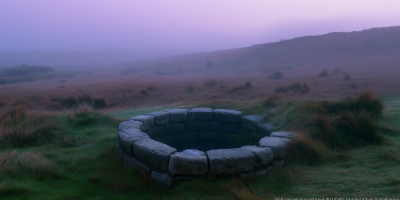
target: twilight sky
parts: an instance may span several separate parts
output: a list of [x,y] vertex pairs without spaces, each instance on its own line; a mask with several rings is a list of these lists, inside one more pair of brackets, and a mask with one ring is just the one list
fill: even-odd
[[144,50],[156,50],[182,52],[188,52],[209,51],[250,46],[254,44],[265,43],[307,35],[317,35],[332,32],[340,32],[355,31],[377,27],[393,26],[400,25],[400,0],[326,0],[322,1],[312,0],[289,0],[283,1],[261,0],[166,0],[70,0],[66,1],[56,0],[0,0],[0,51],[43,51],[86,50],[121,50],[125,49]]

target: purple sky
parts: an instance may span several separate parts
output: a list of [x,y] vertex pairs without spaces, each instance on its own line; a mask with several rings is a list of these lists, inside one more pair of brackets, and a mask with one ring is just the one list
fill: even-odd
[[317,35],[331,32],[354,31],[378,27],[393,26],[400,25],[400,1],[396,0],[375,1],[369,0],[326,0],[322,1],[312,0],[273,1],[265,0],[204,0],[198,1],[188,0],[66,0],[0,0],[0,51],[41,50],[96,50],[125,49],[148,50],[171,50],[179,52],[188,52],[209,51],[249,46],[255,44],[271,42],[306,35]]

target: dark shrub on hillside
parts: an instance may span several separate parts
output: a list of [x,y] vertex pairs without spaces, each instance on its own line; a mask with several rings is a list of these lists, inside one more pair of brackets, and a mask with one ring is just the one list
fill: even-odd
[[153,86],[150,86],[146,89],[149,91],[153,91],[157,88]]
[[4,102],[0,102],[0,108],[6,105]]
[[93,105],[95,109],[101,109],[106,107],[107,105],[104,99],[102,98],[95,98],[93,102],[94,103]]
[[283,73],[280,71],[274,71],[276,72],[272,72],[274,73],[267,78],[269,79],[281,79],[283,77]]
[[319,75],[320,78],[328,77],[328,71],[326,70],[324,70],[320,72]]
[[291,91],[294,92],[300,92],[304,94],[308,93],[309,91],[309,87],[306,83],[302,84],[301,84],[297,82],[292,84],[284,86],[280,86],[275,89],[275,93],[283,93]]
[[68,108],[72,108],[73,106],[77,105],[78,102],[74,97],[70,96],[72,97],[68,97],[62,100],[61,103],[64,107]]
[[245,89],[249,89],[253,87],[250,81],[247,81],[245,84]]
[[355,98],[350,98],[345,100],[344,103],[347,110],[359,112],[364,110],[365,111],[369,113],[373,117],[378,117],[382,115],[384,104],[382,100],[379,96],[374,95],[370,90],[366,89],[365,89]]
[[217,85],[217,81],[214,79],[207,79],[203,81],[203,86],[208,87],[213,87]]
[[339,74],[340,73],[340,69],[337,68],[333,70],[332,73],[334,75]]
[[191,93],[192,92],[196,91],[195,90],[194,86],[192,85],[188,85],[186,91]]
[[352,79],[351,78],[349,74],[346,74],[343,79],[343,80],[347,81]]
[[275,94],[272,94],[268,96],[267,99],[265,99],[262,103],[262,105],[268,108],[276,107],[278,105],[280,98],[279,96]]
[[147,95],[148,94],[146,90],[143,89],[139,92],[143,95]]
[[355,89],[357,89],[357,85],[353,83],[353,84],[350,85],[350,88]]
[[89,95],[85,94],[81,95],[78,99],[78,101],[81,105],[82,104],[92,105],[93,104],[93,100],[92,99]]

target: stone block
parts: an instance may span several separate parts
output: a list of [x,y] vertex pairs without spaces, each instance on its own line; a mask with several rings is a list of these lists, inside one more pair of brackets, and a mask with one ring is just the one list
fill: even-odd
[[165,126],[161,126],[157,127],[154,127],[151,129],[147,131],[146,132],[148,136],[152,138],[161,136],[165,135]]
[[135,159],[135,157],[132,157],[124,155],[124,160],[123,158],[124,164],[124,165],[128,167],[132,167],[136,169],[139,174],[143,175],[143,174],[149,177],[150,177],[151,169],[148,167],[147,167],[140,162]]
[[227,123],[223,123],[223,131],[226,132],[233,133],[237,133],[238,131],[238,125],[236,124]]
[[250,146],[244,146],[240,148],[243,149],[244,149],[249,151],[254,154],[255,158],[255,167],[259,167],[267,165],[271,163],[273,159],[273,153],[271,149],[271,148],[266,147]]
[[125,166],[130,167],[135,167],[134,159],[135,159],[134,157],[125,155],[123,157],[123,162]]
[[185,124],[183,123],[178,123],[174,124],[170,124],[166,125],[166,134],[173,134],[185,132]]
[[284,165],[284,159],[282,158],[277,158],[279,159],[274,159],[273,162],[274,167],[283,167]]
[[122,163],[123,161],[124,152],[123,151],[120,147],[119,142],[118,142],[116,146],[116,157],[117,161]]
[[176,179],[174,175],[171,175],[154,171],[152,171],[151,174],[151,179],[156,182],[161,184],[164,188],[170,189],[174,187],[176,182]]
[[259,124],[255,125],[257,126],[256,130],[257,128],[257,133],[264,136],[270,136],[271,133],[273,128],[275,127],[273,125],[269,123],[264,123],[266,124]]
[[272,132],[270,135],[270,137],[277,137],[291,139],[293,136],[293,132],[280,131],[278,132]]
[[222,124],[223,123],[211,121],[209,122],[186,122],[185,125],[185,130],[188,131],[212,131],[221,132],[223,131]]
[[129,120],[127,121],[121,122],[118,126],[118,131],[122,130],[123,129],[130,129],[134,128],[138,129],[143,132],[144,132],[144,127],[142,122],[138,121],[135,121]]
[[188,114],[188,121],[198,122],[202,122],[211,121],[213,117],[213,113],[211,108],[191,108],[193,109],[189,109]]
[[202,151],[197,150],[193,149],[188,149],[181,152],[178,152],[174,153],[170,156],[169,165],[168,170],[169,168],[169,173],[173,174],[186,175],[206,175],[208,171],[208,165],[207,158],[206,154]]
[[143,124],[144,130],[147,131],[154,127],[154,117],[149,115],[138,115],[140,116],[136,116],[129,119],[129,120],[138,121],[142,122]]
[[198,139],[199,137],[199,132],[184,132],[186,133],[175,134],[175,139],[178,140],[191,140]]
[[169,118],[170,124],[179,123],[183,123],[187,121],[187,117],[188,111],[187,109],[166,109],[168,110],[164,110],[164,111],[169,113]]
[[148,139],[150,139],[150,138],[146,133],[142,132],[137,129],[123,129],[119,131],[118,132],[117,137],[118,135],[119,142],[121,149],[129,155],[133,156],[134,155],[132,147],[132,144],[137,141]]
[[215,120],[221,122],[233,123],[238,124],[241,122],[241,118],[242,112],[236,110],[218,109],[213,109],[213,115]]
[[165,124],[169,124],[169,113],[164,111],[155,111],[155,112],[143,114],[146,115],[153,116],[154,118],[154,124],[158,126],[165,125]]
[[238,175],[241,180],[249,180],[253,178],[255,178],[255,172],[253,171],[249,171],[251,172],[247,172],[239,173]]
[[272,164],[270,165],[268,165],[264,167],[256,169],[255,172],[255,176],[256,174],[257,178],[262,178],[267,176],[272,169],[273,168]]
[[242,135],[251,135],[252,133],[252,131],[248,129],[240,127],[241,128],[238,128],[237,134]]
[[256,126],[263,117],[258,115],[246,115],[248,116],[243,116],[241,119],[241,127],[248,129],[252,131],[256,131]]
[[259,146],[266,147],[270,147],[272,150],[274,159],[277,158],[284,158],[284,157],[286,153],[286,144],[292,140],[289,139],[273,137],[270,137],[266,136],[259,141]]
[[150,139],[145,139],[147,140],[142,140],[134,143],[133,146],[133,150],[135,154],[136,159],[142,163],[143,164],[157,171],[162,172],[167,172],[168,170],[168,166],[169,158],[171,154],[176,152],[177,150],[163,143]]
[[238,148],[233,149],[223,149],[211,150],[207,151],[207,155],[209,159],[210,173],[213,174],[233,174],[250,171],[254,169],[255,159],[254,155],[250,152],[246,150]]

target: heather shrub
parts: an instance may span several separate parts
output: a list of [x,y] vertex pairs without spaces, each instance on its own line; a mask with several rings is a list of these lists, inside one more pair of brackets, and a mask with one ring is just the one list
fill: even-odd
[[139,92],[143,95],[148,95],[148,92],[145,90],[143,89]]
[[272,94],[268,96],[267,99],[265,99],[262,103],[263,106],[268,108],[272,108],[277,106],[279,102],[280,98],[279,96],[275,94]]
[[106,101],[102,98],[95,98],[93,102],[93,105],[95,109],[101,109],[106,107],[107,106]]
[[214,79],[205,79],[203,82],[203,86],[208,87],[215,87],[217,85],[217,81]]
[[272,72],[274,73],[267,78],[269,79],[281,79],[283,77],[283,73],[280,71],[274,71],[276,72]]
[[186,91],[190,93],[195,91],[195,89],[193,85],[187,85]]
[[350,85],[350,88],[355,89],[357,89],[357,85],[354,83]]
[[324,70],[320,72],[319,75],[320,78],[328,77],[328,71],[326,70]]
[[71,108],[75,106],[76,104],[77,106],[78,101],[73,97],[72,96],[70,97],[64,98],[61,102],[62,105],[67,108]]
[[275,93],[285,93],[290,91],[295,92],[299,92],[305,94],[309,92],[309,86],[305,83],[301,84],[297,82],[289,85],[284,86],[280,86],[275,89]]
[[346,74],[343,79],[344,80],[346,81],[351,80],[350,75],[348,74]]
[[153,91],[157,88],[154,86],[150,86],[146,89],[149,91]]
[[92,99],[89,95],[85,94],[81,95],[78,99],[78,101],[81,105],[82,104],[92,105],[93,104],[93,100]]

